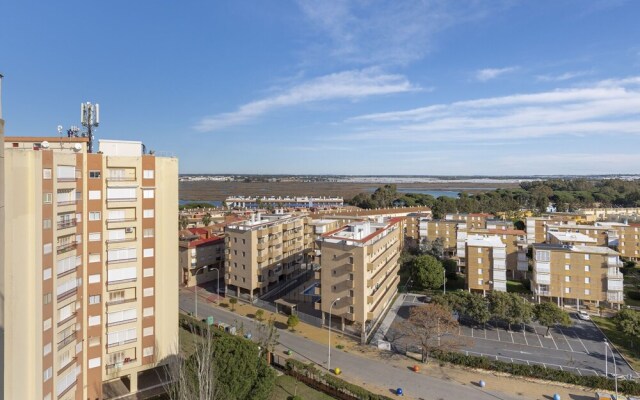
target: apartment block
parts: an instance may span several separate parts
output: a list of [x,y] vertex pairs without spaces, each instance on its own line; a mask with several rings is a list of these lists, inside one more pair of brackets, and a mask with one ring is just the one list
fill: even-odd
[[420,222],[424,220],[431,220],[431,213],[411,213],[406,216],[405,223],[405,239],[408,243],[415,244],[419,244],[420,240]]
[[225,250],[225,241],[224,237],[216,235],[212,235],[209,230],[198,228],[191,228],[184,233],[186,234],[180,236],[179,249],[179,267],[181,272],[180,281],[182,286],[190,287],[217,280],[224,278]]
[[527,217],[526,222],[527,243],[531,245],[535,243],[544,243],[547,239],[547,226],[555,226],[574,221],[578,218],[572,214],[555,213],[553,214],[547,214],[540,217]]
[[301,269],[306,260],[306,255],[310,252],[310,248],[305,246],[310,240],[305,231],[305,222],[308,217],[285,214],[272,214],[264,215],[260,213],[255,213],[250,220],[227,226],[225,230],[226,236],[226,271],[225,282],[230,289],[235,291],[237,296],[246,295],[250,298],[267,293],[277,284],[293,278]]
[[364,341],[370,328],[388,307],[397,291],[399,280],[399,259],[403,244],[404,227],[402,218],[394,218],[377,222],[367,221],[355,222],[324,234],[319,241],[321,252],[320,284],[319,291],[322,299],[314,305],[323,312],[323,318],[330,313],[344,324],[358,324]]
[[232,196],[225,199],[224,204],[228,207],[246,209],[244,208],[257,209],[268,207],[279,208],[312,208],[325,209],[338,208],[344,206],[344,201],[342,197],[318,197],[302,196],[298,197],[282,196]]
[[[505,244],[507,275],[512,279],[524,279],[528,270],[527,248],[526,237],[526,232],[521,230],[511,229],[474,229],[467,232],[468,235],[481,236],[489,237],[490,236],[495,236]],[[463,257],[466,257],[466,239],[462,244],[464,250]],[[464,258],[460,260],[463,265],[467,262]],[[457,235],[460,237],[460,233]]]
[[559,232],[569,234],[576,234],[586,236],[592,239],[588,242],[598,246],[608,246],[608,237],[610,229],[609,227],[601,226],[594,224],[589,225],[583,224],[577,224],[570,222],[565,222],[552,225],[547,225],[547,235],[549,240],[552,239],[548,236],[553,232]]
[[616,248],[624,258],[635,261],[640,261],[640,224],[634,223],[624,226],[618,226],[616,230],[617,234],[617,239]]
[[466,241],[466,272],[465,276],[467,287],[470,291],[482,291],[483,295],[487,291],[506,291],[506,246],[498,236],[494,235],[483,235],[471,234]]
[[606,247],[592,246],[570,246],[558,244],[533,244],[533,272],[531,282],[531,289],[538,298],[545,298],[555,300],[559,305],[566,304],[580,304],[589,303],[597,306],[602,302],[606,302],[611,305],[620,305],[623,301],[623,279],[620,269],[622,265],[618,252]]
[[5,209],[4,211],[4,188],[5,184],[4,175],[4,127],[5,123],[2,114],[2,81],[3,77],[0,73],[0,388],[4,388],[4,381],[5,327],[5,300],[6,296],[5,289],[5,266],[3,257],[4,251]]
[[421,240],[435,241],[438,237],[443,241],[444,251],[446,256],[453,256],[457,254],[456,250],[458,243],[458,227],[463,231],[467,229],[466,220],[420,220],[419,225],[419,230],[420,234],[424,233],[424,236],[421,236]]
[[88,138],[5,137],[5,171],[7,222],[5,229],[6,341],[12,345],[5,352],[5,399],[107,399],[119,388],[132,393],[143,390],[149,376],[158,377],[154,369],[173,357],[176,349],[178,329],[178,294],[174,268],[178,257],[176,244],[178,228],[175,213],[178,204],[177,159],[143,154],[142,142],[100,140],[98,153],[87,152]]
[[491,214],[483,213],[456,213],[452,214],[448,214],[445,216],[445,220],[458,221],[465,221],[466,225],[468,229],[480,229],[486,227],[486,220],[495,217]]

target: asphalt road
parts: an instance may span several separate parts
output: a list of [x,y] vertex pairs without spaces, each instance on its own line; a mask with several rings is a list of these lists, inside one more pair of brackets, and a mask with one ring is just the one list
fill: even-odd
[[[331,354],[332,362],[332,367],[340,367],[343,371],[344,379],[366,382],[367,386],[390,390],[401,386],[407,396],[428,400],[450,399],[507,400],[521,399],[514,394],[506,394],[491,390],[482,389],[472,384],[464,385],[454,382],[435,378],[400,369],[391,365],[380,362],[373,362],[369,359],[334,349]],[[312,361],[322,367],[326,368],[327,356],[327,347],[281,329],[279,333],[279,341],[282,346],[281,350],[287,348],[295,352],[298,357]],[[217,320],[232,324],[243,324],[245,330],[257,332],[255,321],[200,301],[198,301],[199,317],[212,316]],[[180,308],[185,311],[194,312],[194,296],[186,296],[180,295]]]
[[[459,334],[469,339],[469,344],[462,349],[469,354],[480,355],[505,361],[527,364],[543,364],[549,367],[566,370],[583,375],[604,375],[606,371],[611,377],[614,371],[614,355],[618,376],[630,375],[634,377],[638,376],[612,347],[608,350],[606,363],[604,336],[593,322],[580,320],[572,316],[573,326],[552,328],[549,337],[545,336],[547,328],[535,323],[522,326],[512,326],[511,332],[506,327],[488,323],[485,327],[477,328],[461,324]],[[397,315],[387,335],[391,339],[395,327],[408,316],[410,307],[421,304],[419,297],[409,295],[398,310]]]

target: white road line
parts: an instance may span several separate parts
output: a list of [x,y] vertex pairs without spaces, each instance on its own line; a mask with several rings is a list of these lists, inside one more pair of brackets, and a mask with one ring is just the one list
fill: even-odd
[[515,343],[513,336],[513,333],[510,331],[508,331],[511,337],[512,343]]
[[524,326],[523,331],[523,336],[527,345],[529,345],[526,337],[526,326]]
[[487,339],[487,335],[486,324],[483,329],[484,333],[484,335],[485,339]]
[[550,336],[553,342],[555,347],[556,347],[556,350],[560,350],[559,349],[555,341],[555,338],[554,340],[552,333]]
[[474,333],[474,329],[472,326],[471,331],[471,337],[474,337],[473,331]]
[[541,341],[540,336],[540,335],[535,328],[534,326],[535,337],[539,340],[540,346],[541,347],[545,348],[544,347]]
[[571,352],[575,352],[572,347],[567,338],[564,334],[564,333],[561,328],[558,328],[558,329],[562,335],[564,339],[570,348]]
[[586,353],[589,354],[590,354],[590,353],[583,342],[577,334],[576,332],[573,332],[575,336],[581,344],[585,350]]
[[498,336],[498,341],[501,341],[499,333],[499,329],[500,330],[497,326],[496,329],[497,327],[496,331]]

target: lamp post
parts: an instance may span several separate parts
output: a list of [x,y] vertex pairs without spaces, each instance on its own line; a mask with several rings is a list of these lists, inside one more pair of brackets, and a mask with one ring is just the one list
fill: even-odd
[[[611,352],[614,365],[614,374],[615,390],[616,398],[618,398],[617,376],[617,365],[616,361],[615,354],[611,348],[609,342],[605,340],[605,351],[606,353],[607,349]],[[608,378],[608,373],[607,376]]]
[[605,348],[605,377],[609,378],[608,377],[608,351],[607,353],[608,343],[606,339],[604,340]]
[[443,294],[446,294],[446,269],[444,269],[443,280]]
[[338,297],[331,303],[329,311],[329,338],[328,353],[328,357],[327,368],[330,373],[331,371],[331,367],[330,369],[331,363],[331,321],[332,323],[331,316],[331,312],[332,308],[335,304],[335,303],[341,299],[342,298]]

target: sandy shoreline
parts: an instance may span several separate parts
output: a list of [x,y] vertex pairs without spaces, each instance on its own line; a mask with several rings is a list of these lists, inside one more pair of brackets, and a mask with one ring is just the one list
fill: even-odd
[[[224,182],[203,181],[199,182],[179,182],[180,199],[192,201],[220,201],[231,195],[238,195],[247,196],[251,195],[298,196],[308,195],[313,196],[341,196],[347,199],[352,197],[361,192],[370,192],[383,185],[378,183],[323,182]],[[513,188],[518,187],[518,183],[489,183],[467,182],[414,183],[397,183],[398,188],[409,188],[425,190],[462,191],[474,193],[492,190],[496,188]]]

